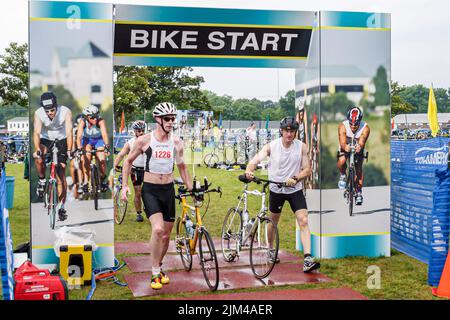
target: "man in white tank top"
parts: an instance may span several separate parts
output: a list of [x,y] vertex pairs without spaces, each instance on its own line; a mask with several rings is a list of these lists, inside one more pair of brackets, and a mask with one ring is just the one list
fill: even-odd
[[362,191],[363,181],[363,173],[362,166],[364,158],[364,148],[370,133],[370,129],[367,123],[362,121],[363,113],[361,109],[357,107],[352,107],[347,114],[347,120],[340,124],[338,129],[339,135],[339,156],[337,162],[337,167],[340,172],[340,178],[338,184],[339,189],[345,189],[346,185],[346,178],[347,160],[350,154],[351,150],[350,144],[352,143],[352,139],[356,143],[355,156],[356,181],[357,191],[355,202],[356,205],[362,205],[363,201]]
[[150,243],[150,257],[152,268],[151,288],[157,290],[162,288],[162,286],[169,283],[169,279],[166,273],[161,268],[162,262],[169,245],[170,235],[175,219],[175,195],[173,171],[175,162],[181,177],[188,190],[192,190],[192,181],[184,161],[184,147],[183,140],[173,134],[173,125],[176,118],[176,109],[173,104],[164,102],[157,105],[152,113],[157,123],[156,130],[137,139],[134,148],[124,161],[122,199],[125,200],[129,191],[128,180],[132,165],[138,156],[144,155],[145,159],[144,168],[144,181],[142,189],[142,197],[145,213],[151,224],[152,228]]
[[[136,222],[143,222],[144,220],[142,213],[142,205],[141,194],[142,184],[144,176],[144,171],[145,157],[141,154],[133,161],[131,171],[131,179],[133,184],[134,192],[134,203],[137,213]],[[132,127],[134,131],[135,137],[126,142],[124,146],[116,158],[114,162],[114,168],[118,168],[117,167],[125,156],[129,154],[134,148],[136,144],[136,140],[145,133],[145,121],[140,120],[133,122]]]
[[57,180],[59,187],[59,197],[58,212],[59,220],[63,221],[67,219],[66,211],[64,208],[67,192],[67,184],[65,175],[66,161],[71,156],[69,151],[72,150],[73,143],[72,124],[72,114],[69,108],[57,105],[57,99],[53,92],[44,92],[40,98],[40,103],[41,107],[37,109],[34,115],[34,126],[33,139],[34,151],[33,155],[39,179],[36,191],[38,198],[43,198],[46,181],[45,176],[46,170],[45,159],[47,153],[51,152],[56,145],[58,152]]
[[[269,180],[286,183],[287,187],[279,187],[273,184],[270,185],[269,206],[272,221],[277,225],[279,221],[281,212],[285,201],[288,201],[292,210],[296,214],[296,219],[301,230],[301,240],[304,252],[304,259],[303,272],[310,272],[320,267],[320,263],[316,262],[311,255],[311,243],[307,207],[303,192],[303,182],[310,174],[310,162],[307,149],[306,144],[295,138],[299,127],[298,122],[292,117],[286,117],[280,123],[280,130],[281,138],[276,139],[265,145],[262,149],[248,164],[246,170],[246,177],[251,180],[258,164],[269,156]],[[273,243],[273,235],[269,242]]]

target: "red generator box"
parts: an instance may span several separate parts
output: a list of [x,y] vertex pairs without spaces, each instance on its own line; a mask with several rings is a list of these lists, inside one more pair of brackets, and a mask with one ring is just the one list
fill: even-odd
[[14,300],[68,300],[68,290],[66,281],[62,277],[51,275],[47,269],[39,269],[28,260],[21,265],[16,271],[14,277],[15,282],[14,295]]

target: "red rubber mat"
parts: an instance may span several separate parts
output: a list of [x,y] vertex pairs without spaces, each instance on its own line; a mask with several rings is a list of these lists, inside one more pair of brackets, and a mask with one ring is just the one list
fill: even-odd
[[[150,255],[144,256],[137,256],[127,257],[123,258],[132,272],[136,273],[141,272],[151,272]],[[219,264],[219,268],[225,268],[247,266],[250,268],[249,251],[242,251],[239,259],[230,263],[226,262],[223,258],[222,253],[218,250],[217,255]],[[163,261],[163,268],[166,270],[183,270],[183,266],[179,255],[166,255]],[[292,254],[281,251],[280,250],[278,256],[280,259],[281,263],[290,262],[299,262],[300,258]],[[197,255],[195,255],[193,261],[193,269],[200,269],[199,261]]]
[[297,289],[264,291],[254,292],[230,293],[215,294],[196,296],[192,296],[185,298],[171,298],[166,300],[369,300],[365,296],[349,288],[342,288],[316,289],[309,289],[301,290]]
[[[322,274],[314,272],[306,274],[301,271],[301,265],[292,263],[277,264],[268,278],[261,280],[255,278],[250,268],[232,268],[220,269],[220,280],[218,290],[226,290],[246,288],[254,288],[268,286],[275,286],[325,282],[332,280]],[[174,294],[184,292],[209,291],[209,290],[201,270],[194,270],[190,272],[182,271],[168,273],[171,283],[163,286],[162,290],[153,290],[150,286],[150,273],[130,274],[124,276],[125,281],[135,297],[151,296],[165,294]]]
[[[115,243],[115,254],[150,254],[150,247],[149,242],[123,242],[121,243]],[[171,240],[169,246],[167,254],[176,254],[174,240]],[[221,250],[221,243],[220,239],[215,238],[213,240],[216,250]]]

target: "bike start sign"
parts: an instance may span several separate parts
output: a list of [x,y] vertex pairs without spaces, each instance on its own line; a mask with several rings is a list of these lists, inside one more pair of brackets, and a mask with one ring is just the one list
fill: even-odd
[[114,65],[185,66],[236,67],[261,67],[294,68],[304,66],[308,57],[316,13],[310,12],[276,11],[199,8],[157,7],[126,5],[116,5],[114,47]]

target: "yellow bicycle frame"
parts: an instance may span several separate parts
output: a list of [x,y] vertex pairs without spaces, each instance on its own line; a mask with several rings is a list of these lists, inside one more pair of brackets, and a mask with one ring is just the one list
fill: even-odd
[[[186,217],[189,213],[189,209],[195,211],[195,221],[196,227],[194,233],[194,237],[193,239],[189,239],[189,247],[191,255],[195,255],[195,250],[198,239],[198,232],[199,228],[203,226],[203,225],[200,213],[199,207],[195,205],[193,206],[189,205],[186,200],[186,197],[181,197],[182,211],[180,223],[178,227],[178,228],[184,227],[184,222],[185,224]],[[181,230],[179,229],[178,232],[181,233]],[[195,199],[194,202],[195,204]]]

